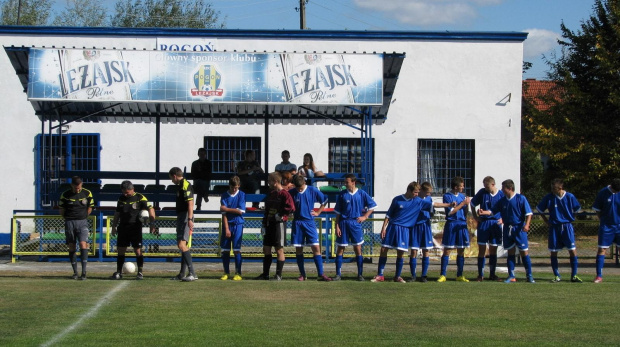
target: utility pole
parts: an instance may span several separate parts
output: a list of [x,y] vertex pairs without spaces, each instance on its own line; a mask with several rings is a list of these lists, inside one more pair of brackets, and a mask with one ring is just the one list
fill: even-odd
[[306,27],[305,8],[305,4],[309,1],[307,0],[300,0],[300,5],[299,9],[300,15],[300,29],[305,31]]
[[17,25],[20,25],[20,19],[22,3],[21,0],[18,0],[18,4],[17,19]]

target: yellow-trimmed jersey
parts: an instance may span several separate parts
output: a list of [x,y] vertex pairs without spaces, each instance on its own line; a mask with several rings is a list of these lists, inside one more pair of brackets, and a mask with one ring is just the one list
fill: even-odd
[[117,203],[116,212],[119,212],[120,225],[124,225],[137,224],[141,223],[140,218],[140,212],[143,210],[148,210],[153,207],[148,201],[145,196],[139,193],[134,193],[133,195],[128,197],[124,195],[121,195]]
[[80,193],[75,193],[70,189],[62,193],[59,202],[59,208],[65,209],[64,216],[65,220],[80,220],[88,218],[88,208],[94,208],[94,201],[92,193],[87,189],[81,189]]
[[193,186],[185,178],[177,185],[176,204],[176,212],[188,212],[188,201],[194,200]]

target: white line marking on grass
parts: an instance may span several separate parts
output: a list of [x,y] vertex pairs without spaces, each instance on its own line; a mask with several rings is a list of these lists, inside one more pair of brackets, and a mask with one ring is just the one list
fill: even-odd
[[88,319],[96,315],[99,309],[106,303],[111,300],[114,295],[128,285],[131,282],[124,281],[114,288],[102,298],[98,301],[96,305],[83,315],[74,323],[63,331],[54,337],[46,343],[41,345],[42,347],[46,347],[50,346],[54,344],[63,338],[63,337],[79,327]]

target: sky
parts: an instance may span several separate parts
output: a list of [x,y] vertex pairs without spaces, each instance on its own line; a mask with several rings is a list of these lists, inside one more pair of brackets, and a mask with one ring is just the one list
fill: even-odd
[[[562,22],[571,30],[576,31],[580,30],[582,21],[591,16],[594,0],[309,0],[306,4],[306,27],[311,30],[366,30],[371,31],[392,30],[415,31],[442,31],[529,32],[528,38],[524,43],[524,60],[533,64],[532,68],[525,74],[523,78],[545,79],[548,68],[542,56],[552,58],[554,52],[559,53],[557,39],[561,37],[560,26]],[[219,12],[228,29],[283,29],[292,30],[300,28],[300,15],[296,10],[300,5],[300,0],[206,0]],[[116,0],[102,0],[108,7],[112,7]]]

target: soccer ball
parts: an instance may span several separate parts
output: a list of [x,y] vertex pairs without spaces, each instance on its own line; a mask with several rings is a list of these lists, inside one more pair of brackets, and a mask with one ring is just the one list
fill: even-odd
[[149,222],[149,211],[145,210],[142,210],[140,213],[140,219],[144,225],[148,224]]
[[125,262],[123,265],[123,273],[129,274],[131,273],[135,273],[136,269],[136,267],[134,263],[130,262]]

